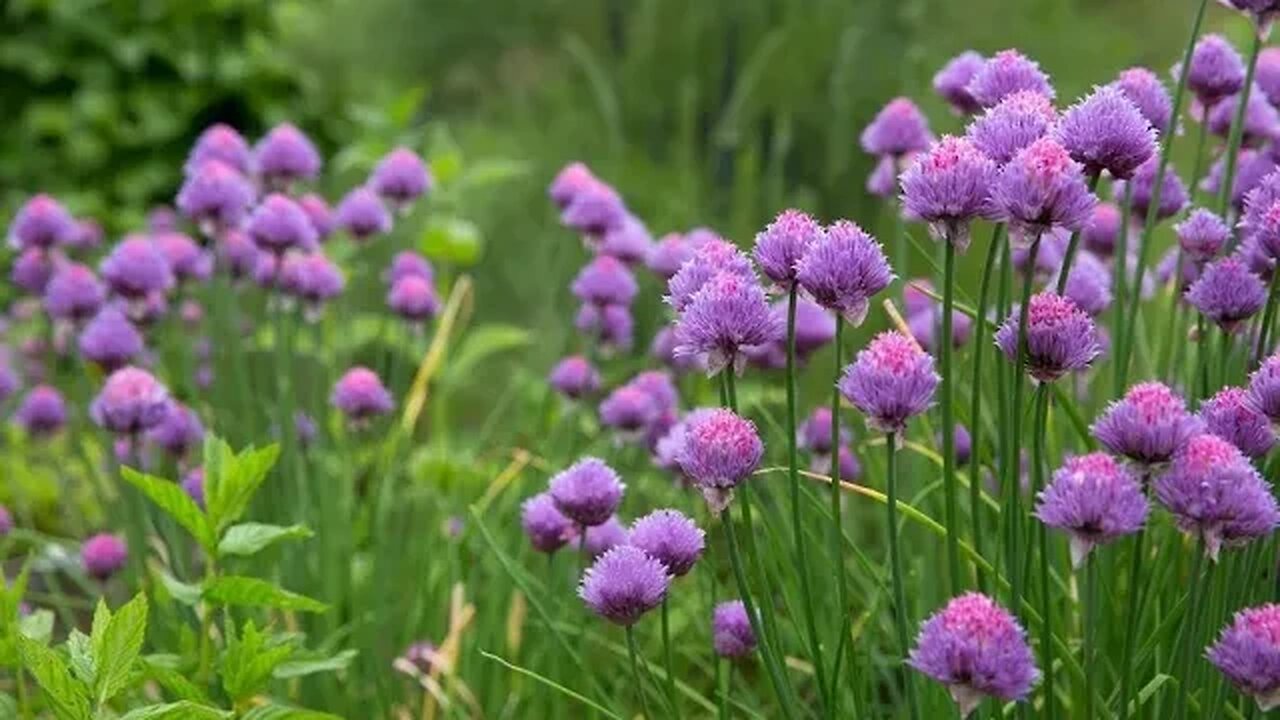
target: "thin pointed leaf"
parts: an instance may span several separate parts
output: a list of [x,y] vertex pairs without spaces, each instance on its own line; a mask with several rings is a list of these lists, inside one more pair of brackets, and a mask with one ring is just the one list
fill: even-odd
[[209,552],[214,546],[214,536],[206,517],[195,502],[179,484],[139,472],[125,466],[121,471],[123,478],[138,489],[192,535],[201,546]]

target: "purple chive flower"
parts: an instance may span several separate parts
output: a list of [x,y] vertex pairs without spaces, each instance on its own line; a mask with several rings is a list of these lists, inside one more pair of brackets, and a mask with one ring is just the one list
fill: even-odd
[[[1180,248],[1172,247],[1165,254],[1157,265],[1155,272],[1156,279],[1159,284],[1164,285],[1173,281],[1178,268]],[[1193,262],[1182,262],[1182,274],[1175,292],[1182,294],[1201,276],[1201,265]]]
[[575,320],[575,327],[600,343],[600,348],[607,353],[615,351],[626,351],[632,347],[634,322],[629,309],[625,306],[618,305],[598,306],[587,304],[580,307]]
[[747,657],[754,653],[757,646],[757,640],[744,603],[740,600],[731,600],[717,604],[713,610],[712,625],[713,647],[718,656],[729,659],[739,659]]
[[602,255],[595,258],[581,269],[571,285],[572,292],[581,302],[601,306],[616,305],[629,306],[638,292],[638,287],[634,277],[623,262],[611,256]]
[[55,247],[73,242],[78,230],[76,221],[59,202],[50,196],[43,194],[38,194],[29,199],[19,210],[9,229],[9,244],[16,250],[40,249],[49,250]]
[[732,498],[734,488],[749,477],[762,459],[764,447],[754,424],[726,408],[697,410],[685,418],[684,442],[677,459],[685,475],[700,488],[711,510],[718,513],[725,509]]
[[550,494],[558,510],[580,527],[589,527],[602,524],[612,516],[620,504],[625,488],[616,472],[601,460],[593,457],[585,457],[555,476],[549,482]]
[[521,517],[522,527],[534,549],[544,553],[553,553],[565,545],[576,533],[573,523],[558,510],[549,493],[543,492],[528,499],[522,504]]
[[608,551],[617,546],[629,544],[629,532],[616,515],[611,517],[603,523],[586,528],[582,542],[583,548],[588,556],[593,560]]
[[162,421],[145,433],[147,439],[176,458],[182,458],[193,448],[199,445],[204,437],[204,427],[198,415],[188,407],[175,401],[171,401]]
[[359,423],[367,421],[376,416],[389,413],[395,405],[391,395],[375,372],[363,366],[356,366],[347,371],[334,386],[331,397],[332,404],[350,420]]
[[1255,237],[1247,236],[1240,241],[1235,253],[1246,261],[1251,270],[1266,282],[1270,283],[1275,267],[1275,259],[1262,249]]
[[65,249],[76,251],[88,251],[100,247],[105,237],[105,232],[98,222],[90,218],[84,218],[76,220],[76,232],[68,242],[64,244]]
[[280,272],[280,285],[287,292],[302,300],[309,319],[313,321],[317,319],[324,303],[339,295],[345,287],[345,279],[338,267],[320,252],[301,255],[289,254],[284,257]]
[[[1093,320],[1069,299],[1049,291],[1044,291],[1032,297],[1027,314],[1025,368],[1027,373],[1039,382],[1052,382],[1066,373],[1085,369],[1100,352]],[[1015,309],[995,333],[996,342],[1009,361],[1016,361],[1020,316],[1020,310]]]
[[684,263],[668,282],[668,295],[663,299],[678,313],[683,312],[694,296],[705,284],[718,274],[727,273],[738,275],[744,279],[755,280],[755,275],[750,260],[732,244],[720,239],[714,239],[699,245],[692,258]]
[[420,157],[409,149],[400,146],[383,157],[373,172],[369,183],[373,191],[397,208],[404,208],[431,189],[432,181],[428,170]]
[[1002,170],[993,186],[992,201],[994,211],[1015,230],[1031,239],[1057,228],[1073,231],[1079,231],[1090,219],[1097,199],[1086,185],[1081,166],[1072,160],[1067,150],[1054,139],[1045,137],[1038,140],[1019,152]]
[[343,229],[356,241],[365,241],[379,234],[389,233],[393,225],[391,215],[377,194],[365,187],[357,187],[347,193],[336,208],[333,218],[335,225]]
[[908,419],[925,411],[930,405],[940,378],[934,370],[933,359],[909,338],[895,331],[880,333],[858,354],[854,362],[846,367],[838,385],[840,393],[866,416],[868,426],[875,431],[895,434],[904,432]]
[[0,354],[0,405],[7,401],[17,390],[19,386],[19,380],[17,376],[9,365],[7,360]]
[[289,196],[277,193],[267,196],[249,218],[246,231],[255,244],[264,252],[279,256],[291,249],[309,252],[318,248],[318,234],[305,213]]
[[560,219],[565,226],[581,233],[589,239],[599,238],[611,229],[620,225],[628,214],[622,199],[614,189],[602,181],[594,180],[580,188],[569,204],[563,208]]
[[141,354],[144,348],[143,337],[118,308],[108,306],[102,309],[81,331],[78,342],[79,351],[83,357],[108,372],[121,368]]
[[307,216],[315,230],[317,234],[318,240],[322,242],[329,237],[335,228],[335,224],[332,210],[324,198],[314,193],[309,193],[298,198],[297,203]]
[[1055,92],[1046,74],[1041,71],[1039,65],[1016,50],[1010,49],[999,52],[986,61],[973,77],[967,88],[972,97],[984,108],[994,107],[1007,97],[1019,91],[1032,91],[1051,99],[1055,97]]
[[548,381],[557,392],[569,399],[575,400],[594,393],[599,389],[601,380],[598,372],[584,356],[577,355],[564,358],[554,367],[549,376]]
[[[820,406],[815,408],[809,416],[801,425],[798,431],[799,446],[807,450],[814,455],[827,458],[828,464],[832,453],[832,416],[831,409],[826,406]],[[842,428],[840,434],[841,443],[847,442],[851,436],[847,429]]]
[[648,396],[659,411],[663,413],[676,410],[679,402],[679,394],[669,374],[663,371],[650,370],[638,373],[626,384],[640,390]]
[[174,209],[166,205],[156,205],[148,212],[146,222],[147,233],[155,235],[163,233],[179,231],[178,224],[179,218]]
[[[933,352],[939,348],[935,336],[941,329],[941,308],[932,307],[925,311],[909,314],[907,318],[908,329],[915,340],[926,352]],[[972,319],[959,311],[953,311],[952,318],[953,323],[951,340],[953,347],[959,347],[966,343],[971,336],[972,328]]]
[[1258,243],[1260,247],[1272,260],[1280,256],[1280,170],[1266,176],[1255,189],[1248,194],[1245,201],[1245,210],[1241,225]]
[[393,285],[400,280],[409,276],[416,276],[422,278],[429,284],[434,284],[434,271],[429,261],[414,251],[401,251],[395,255],[385,275],[385,279],[388,285]]
[[395,282],[390,289],[387,296],[387,303],[391,310],[404,319],[419,323],[434,317],[439,311],[440,303],[432,284],[420,276],[412,275]]
[[[1280,111],[1270,104],[1262,90],[1255,85],[1251,91],[1245,107],[1242,129],[1242,144],[1247,147],[1258,147],[1274,139],[1280,131]],[[1227,138],[1230,134],[1241,98],[1238,94],[1217,103],[1210,111],[1208,117],[1208,129],[1217,136]]]
[[854,326],[860,325],[865,318],[871,297],[887,287],[894,277],[881,246],[874,238],[853,222],[841,220],[828,227],[825,233],[813,243],[797,265],[797,282],[819,304],[840,313]]
[[166,258],[148,238],[140,236],[127,236],[100,263],[99,270],[112,292],[131,301],[143,300],[151,293],[163,293],[170,289],[174,282],[172,271]]
[[725,272],[713,278],[698,291],[680,315],[675,330],[678,343],[677,355],[704,358],[709,374],[715,374],[728,367],[734,372],[740,372],[744,361],[743,348],[771,343],[781,335],[782,330],[768,304],[764,291],[755,279]]
[[1217,642],[1206,650],[1206,656],[1242,694],[1251,696],[1264,713],[1280,706],[1280,605],[1267,604],[1237,612],[1231,624],[1223,630]]
[[1235,9],[1248,15],[1254,22],[1257,27],[1258,36],[1265,40],[1269,35],[1272,23],[1277,15],[1280,15],[1280,3],[1276,0],[1220,0],[1221,5]]
[[1227,256],[1207,264],[1201,275],[1186,292],[1186,300],[1206,317],[1212,320],[1228,333],[1234,331],[1242,321],[1254,316],[1261,310],[1267,299],[1267,290],[1261,279],[1251,271],[1244,260],[1235,256]]
[[694,257],[697,247],[689,241],[687,237],[676,231],[665,235],[649,248],[645,261],[646,267],[661,279],[668,280],[678,272],[683,264]]
[[662,563],[648,555],[640,549],[629,545],[619,545],[604,553],[584,574],[577,594],[594,613],[618,625],[629,626],[635,624],[643,614],[657,607],[665,599],[671,579]]
[[0,537],[3,537],[7,535],[12,531],[14,524],[10,511],[4,506],[0,504]]
[[39,385],[29,391],[15,413],[15,420],[30,436],[47,437],[57,433],[65,425],[67,418],[67,408],[62,395],[53,387],[46,385]]
[[860,463],[857,458],[848,446],[841,446],[838,452],[838,459],[840,471],[840,477],[842,481],[855,482],[861,479],[862,475],[862,469]]
[[1069,458],[1054,474],[1050,485],[1040,492],[1035,514],[1047,526],[1069,533],[1073,565],[1078,569],[1094,546],[1111,542],[1124,535],[1136,533],[1142,526],[1150,509],[1137,478],[1127,469],[1107,454],[1098,452]]
[[790,209],[782,212],[755,237],[754,257],[764,275],[782,288],[789,288],[795,282],[797,263],[807,250],[823,233],[821,226],[809,215],[798,210]]
[[[1263,180],[1277,169],[1276,162],[1269,151],[1240,148],[1236,172],[1232,185],[1231,204],[1239,213],[1244,211],[1248,195],[1262,184]],[[1202,182],[1200,187],[1207,193],[1217,195],[1220,191],[1225,169],[1225,159],[1218,159],[1210,170],[1209,174]]]
[[1194,436],[1175,455],[1168,471],[1156,481],[1155,492],[1158,499],[1174,516],[1179,528],[1203,541],[1208,558],[1216,562],[1221,548],[1245,544],[1251,539],[1266,536],[1280,523],[1280,513],[1269,485],[1237,447],[1224,439],[1208,433]]
[[1087,175],[1095,176],[1106,170],[1113,178],[1124,179],[1129,177],[1156,153],[1156,133],[1144,116],[1122,91],[1112,86],[1102,86],[1064,112],[1055,132],[1057,138],[1075,161],[1082,165]]
[[1259,55],[1255,72],[1256,91],[1260,91],[1273,106],[1280,106],[1280,48],[1264,48]]
[[1022,91],[1011,94],[1002,101],[974,119],[966,131],[966,136],[973,145],[999,165],[1008,164],[1020,151],[1051,132],[1058,121],[1058,113],[1051,98],[1034,91]]
[[[1155,183],[1159,163],[1158,158],[1153,157],[1140,167],[1129,181],[1117,182],[1113,184],[1113,190],[1117,198],[1123,197],[1126,190],[1126,183],[1130,181],[1133,185],[1131,203],[1133,218],[1144,222],[1153,199]],[[1166,169],[1157,212],[1157,219],[1163,220],[1178,214],[1189,202],[1187,188],[1172,166]]]
[[89,576],[99,581],[104,581],[108,579],[123,567],[127,559],[127,547],[124,540],[116,535],[101,533],[88,538],[82,545],[80,554],[82,567]]
[[[967,465],[971,457],[972,451],[972,439],[970,434],[966,427],[960,423],[956,423],[953,430],[954,444],[957,464],[961,466]],[[939,447],[942,443],[941,434],[939,432],[935,440]]]
[[185,178],[176,198],[176,206],[183,215],[198,224],[202,233],[208,237],[213,237],[230,228],[237,227],[245,216],[255,197],[255,190],[245,176],[231,166],[216,160],[211,160],[203,163]]
[[[835,334],[835,318],[831,313],[819,305],[802,297],[797,300],[795,331],[796,352],[798,357],[803,360],[833,341]],[[780,327],[785,328],[787,307],[784,300],[774,304],[774,312],[778,315]],[[785,343],[785,337],[780,339]]]
[[1267,416],[1275,426],[1280,427],[1280,352],[1267,358],[1258,369],[1251,374],[1249,389],[1251,404]]
[[44,294],[55,271],[55,265],[54,256],[51,252],[37,248],[31,248],[21,252],[14,261],[11,272],[11,279],[14,284],[30,294],[39,296]]
[[1168,132],[1172,116],[1172,102],[1167,90],[1156,74],[1147,68],[1133,67],[1121,72],[1114,84],[1139,110],[1153,129],[1162,134]]
[[428,641],[418,641],[408,646],[399,657],[394,660],[392,664],[395,669],[412,677],[423,676],[429,676],[435,668],[440,667],[441,659],[438,650],[434,644]]
[[1070,270],[1064,290],[1064,296],[1087,314],[1093,317],[1100,315],[1112,302],[1112,282],[1110,268],[1090,252],[1084,251],[1077,254],[1076,261]]
[[152,241],[168,263],[173,274],[178,282],[207,280],[212,274],[212,260],[188,235],[175,232],[166,232],[155,235]]
[[675,509],[656,510],[634,522],[629,533],[629,543],[663,564],[669,574],[676,578],[686,575],[702,555],[705,547],[705,533],[690,519]]
[[901,176],[902,200],[906,212],[929,224],[935,237],[953,244],[962,253],[969,245],[969,223],[983,212],[997,171],[996,164],[967,139],[945,136],[919,156]]
[[860,139],[862,147],[870,155],[899,157],[911,152],[917,152],[925,150],[933,140],[927,120],[913,101],[903,96],[890,101],[864,130]]
[[679,343],[673,326],[664,326],[655,335],[650,345],[650,356],[662,363],[664,366],[677,373],[684,373],[696,370],[706,370],[698,358],[680,355],[676,353]]
[[1195,210],[1181,223],[1175,226],[1181,249],[1192,262],[1202,263],[1211,259],[1221,252],[1231,237],[1231,230],[1221,218],[1210,210],[1200,208]]
[[618,225],[607,230],[600,239],[596,249],[600,255],[613,257],[629,265],[635,265],[643,261],[648,257],[652,244],[652,238],[648,230],[638,218],[628,214]]
[[246,140],[234,128],[222,123],[217,123],[206,128],[197,139],[184,165],[184,171],[190,176],[209,161],[221,162],[243,174],[250,174],[252,167],[252,153]]
[[981,110],[982,106],[973,96],[968,87],[974,77],[983,67],[986,61],[982,55],[969,49],[961,53],[949,61],[933,77],[932,83],[934,91],[945,100],[957,115],[973,115]]
[[183,477],[181,483],[182,488],[186,493],[202,510],[205,509],[205,504],[204,471],[202,467],[195,467],[186,473]]
[[583,188],[598,181],[587,166],[580,162],[574,162],[567,165],[559,171],[548,188],[548,195],[560,209],[564,209],[576,196]]
[[105,290],[93,272],[86,266],[76,263],[66,263],[59,266],[46,286],[44,297],[44,306],[51,317],[79,323],[95,315],[105,301]]
[[1202,403],[1198,414],[1207,431],[1232,443],[1247,456],[1254,458],[1264,457],[1273,448],[1277,441],[1275,432],[1268,417],[1260,411],[1250,399],[1250,393],[1245,388],[1227,387]]
[[252,276],[259,263],[260,252],[252,240],[243,232],[239,230],[231,230],[222,234],[216,241],[216,253],[220,261],[232,278],[237,279]]
[[[1206,34],[1200,38],[1193,51],[1187,76],[1187,86],[1195,95],[1202,108],[1207,111],[1221,100],[1241,90],[1245,77],[1245,67],[1240,55],[1226,39],[1217,34]],[[1175,66],[1173,75],[1178,76],[1179,68]]]
[[308,137],[292,124],[284,123],[271,129],[254,147],[254,163],[257,173],[274,186],[284,186],[294,181],[314,179],[319,173],[322,161],[318,152]]
[[967,717],[987,695],[1005,702],[1023,700],[1040,676],[1023,630],[1013,615],[985,595],[970,593],[955,598],[924,622],[908,660],[910,666],[945,685],[959,708],[961,717]]
[[107,378],[101,390],[90,406],[90,416],[97,425],[118,435],[135,435],[151,429],[163,421],[168,412],[170,399],[168,390],[147,371],[130,366],[113,371]]
[[900,157],[896,156],[881,156],[866,181],[866,190],[872,196],[882,198],[891,198],[895,193],[898,186],[898,178],[900,166],[914,162],[917,153],[909,153]]
[[1196,434],[1202,431],[1200,422],[1186,411],[1183,399],[1160,382],[1144,382],[1132,386],[1121,400],[1112,402],[1092,426],[1091,432],[1106,450],[1138,463],[1149,476],[1155,467],[1165,463]]
[[639,437],[661,414],[652,397],[642,389],[631,385],[624,385],[612,391],[600,404],[599,411],[602,424],[618,431],[627,439]]

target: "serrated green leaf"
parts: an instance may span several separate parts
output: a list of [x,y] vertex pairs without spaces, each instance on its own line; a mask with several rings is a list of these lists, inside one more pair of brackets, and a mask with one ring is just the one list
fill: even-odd
[[92,650],[95,656],[101,654],[101,648],[105,638],[105,634],[110,622],[112,615],[105,598],[100,597],[96,605],[91,630],[91,640]]
[[71,629],[66,644],[68,652],[70,669],[77,679],[89,686],[94,684],[96,676],[96,666],[93,655],[92,639],[77,629]]
[[91,716],[89,699],[86,687],[72,676],[66,665],[56,653],[42,644],[20,635],[17,640],[20,661],[43,691],[48,707],[58,720],[89,720]]
[[193,683],[178,669],[181,665],[181,658],[177,656],[152,655],[141,659],[140,666],[145,676],[154,681],[170,693],[180,699],[196,702],[204,702],[208,700],[206,693],[199,687]]
[[238,639],[229,637],[227,647],[222,659],[221,670],[224,688],[231,698],[238,701],[259,691],[271,678],[275,668],[289,659],[296,650],[292,643],[271,643],[269,638],[256,628],[252,621],[247,621]]
[[324,612],[328,609],[327,605],[311,598],[285,590],[267,581],[256,578],[235,576],[222,576],[213,580],[204,590],[203,597],[208,601],[223,605],[232,605],[270,607],[309,612]]
[[158,580],[165,590],[172,598],[189,607],[193,607],[200,601],[202,589],[200,584],[191,584],[183,582],[174,577],[163,568],[154,564],[151,568],[153,576]]
[[243,523],[229,527],[216,549],[219,556],[235,555],[240,556],[250,556],[277,542],[292,539],[305,539],[313,536],[312,530],[302,525],[282,526],[257,523]]
[[201,546],[211,553],[215,544],[215,539],[207,518],[194,501],[178,483],[143,474],[125,466],[121,471],[123,478],[142,492],[192,535]]
[[241,716],[241,720],[343,720],[340,716],[319,711],[280,705],[271,704],[256,707]]
[[146,596],[141,592],[112,615],[100,642],[94,644],[94,660],[97,670],[94,686],[95,695],[99,703],[105,703],[129,685],[134,664],[140,653],[145,635],[148,610]]
[[119,720],[223,720],[233,717],[234,713],[228,711],[224,711],[204,705],[184,700],[179,702],[149,706],[133,710],[122,716]]
[[54,620],[54,615],[51,611],[43,609],[31,613],[21,618],[18,624],[19,633],[46,646],[52,635]]
[[28,555],[19,572],[12,583],[8,582],[6,577],[4,591],[0,593],[0,635],[5,635],[11,631],[19,616],[18,609],[26,590],[32,560],[32,556]]
[[278,679],[286,679],[324,672],[333,672],[346,669],[358,654],[356,650],[350,648],[331,657],[318,659],[293,661],[281,664],[273,672],[273,676]]
[[[206,504],[215,535],[239,519],[258,490],[278,458],[280,449],[278,443],[259,449],[249,448],[234,456],[227,445],[218,441],[212,448],[217,472],[211,475],[206,465]],[[211,552],[216,548],[211,544]],[[207,453],[206,462],[210,460]]]

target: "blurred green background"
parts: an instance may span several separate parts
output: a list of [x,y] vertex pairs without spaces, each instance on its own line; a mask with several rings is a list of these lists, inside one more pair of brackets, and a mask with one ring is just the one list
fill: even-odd
[[[185,152],[199,131],[215,119],[230,122],[251,136],[286,118],[312,134],[339,171],[326,189],[333,200],[394,141],[418,145],[446,184],[464,166],[481,190],[451,194],[447,210],[469,219],[456,266],[475,266],[478,319],[531,327],[539,341],[512,365],[539,373],[567,346],[571,301],[564,286],[583,258],[575,238],[559,228],[543,189],[556,170],[570,160],[582,160],[615,185],[655,234],[706,224],[741,242],[782,207],[798,204],[826,218],[850,217],[873,229],[885,220],[884,211],[862,190],[871,162],[856,145],[859,131],[889,97],[903,93],[919,99],[940,134],[960,127],[930,91],[930,76],[948,58],[969,47],[987,53],[1015,45],[1037,59],[1053,77],[1064,103],[1135,63],[1167,71],[1183,44],[1192,3],[1179,0],[565,0],[340,0],[167,2],[162,0],[6,0],[0,25],[0,217],[8,217],[25,194],[47,190],[106,224],[112,237],[139,224],[147,207],[173,198]],[[646,345],[654,321],[641,319],[636,345]],[[1221,30],[1228,14],[1214,11],[1208,26]]]

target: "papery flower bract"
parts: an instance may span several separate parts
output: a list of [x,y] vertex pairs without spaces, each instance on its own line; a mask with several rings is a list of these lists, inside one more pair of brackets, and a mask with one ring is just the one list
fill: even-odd
[[1136,169],[1152,157],[1156,150],[1156,132],[1136,106],[1115,86],[1103,86],[1094,88],[1094,92],[1065,111],[1055,131],[1055,135],[1074,160],[1082,165],[1086,174],[1092,176],[1105,171],[1114,178],[1123,179],[1130,177]]
[[55,434],[67,423],[67,409],[65,401],[57,389],[47,385],[38,385],[28,392],[14,414],[15,421],[31,436],[45,437]]
[[408,148],[400,147],[393,150],[383,157],[375,168],[369,180],[369,184],[373,191],[396,207],[403,208],[421,196],[429,192],[432,184],[430,173],[420,157]]
[[146,433],[147,439],[173,456],[181,458],[201,443],[204,437],[204,427],[198,415],[190,408],[175,401],[171,401],[163,419]]
[[667,282],[668,292],[664,299],[677,313],[682,312],[696,294],[707,282],[720,273],[736,274],[744,278],[754,280],[755,276],[750,259],[732,244],[720,239],[712,239],[697,246],[691,259],[687,260]]
[[372,190],[366,187],[356,187],[347,193],[338,204],[333,217],[335,225],[343,229],[356,241],[365,241],[377,235],[391,232],[393,224],[391,215],[381,198]]
[[1221,258],[1205,266],[1200,276],[1186,292],[1186,300],[1206,317],[1212,320],[1227,332],[1234,331],[1241,322],[1257,314],[1267,301],[1267,290],[1261,279],[1251,271],[1244,260],[1233,255]]
[[967,88],[972,97],[982,106],[988,108],[994,107],[1011,94],[1021,91],[1033,91],[1051,99],[1055,97],[1055,92],[1046,74],[1041,71],[1039,65],[1012,48],[998,52],[987,60],[975,74]]
[[187,175],[176,197],[176,206],[183,215],[199,225],[201,231],[205,236],[213,237],[230,228],[239,226],[255,197],[255,190],[245,176],[231,166],[216,160],[210,160],[202,163]]
[[798,210],[790,209],[782,212],[755,237],[753,256],[764,275],[782,288],[789,288],[795,281],[797,264],[806,251],[823,233],[823,229],[811,216]]
[[[1243,87],[1245,76],[1244,63],[1236,49],[1219,34],[1206,34],[1199,39],[1193,51],[1186,79],[1187,88],[1194,93],[1202,108],[1209,109],[1222,99],[1234,94]],[[1176,66],[1173,73],[1175,79],[1181,70]]]
[[973,78],[984,65],[986,61],[982,55],[969,49],[954,57],[935,74],[932,80],[933,90],[946,101],[958,115],[971,115],[980,111],[982,107],[969,91],[968,86]]
[[866,416],[868,427],[884,433],[902,433],[910,418],[923,412],[930,406],[940,378],[934,370],[933,359],[911,340],[896,331],[880,333],[858,354],[854,362],[846,367],[838,385],[840,393]]
[[272,128],[254,147],[254,164],[256,172],[270,183],[277,184],[285,184],[298,180],[310,180],[315,178],[320,170],[322,161],[318,152],[308,137],[293,124],[283,123]]
[[1198,415],[1208,432],[1228,440],[1246,455],[1252,458],[1263,458],[1276,445],[1277,437],[1269,418],[1254,405],[1247,390],[1239,387],[1226,387],[1201,404]]
[[124,366],[137,357],[144,350],[143,337],[119,309],[109,306],[103,308],[81,331],[78,342],[79,351],[84,358],[96,364],[104,370],[110,372]]
[[212,160],[223,163],[243,174],[249,174],[252,170],[252,153],[247,142],[241,134],[230,126],[222,123],[214,123],[201,132],[187,157],[184,167],[184,172],[189,175],[197,171],[205,163]]
[[600,384],[600,376],[598,372],[584,356],[577,355],[564,358],[554,367],[548,378],[549,383],[560,394],[570,399],[578,399],[598,391]]
[[571,287],[574,296],[583,302],[598,306],[619,305],[626,306],[631,304],[638,291],[638,286],[633,275],[623,262],[611,256],[600,255],[583,267],[573,281]]
[[1205,433],[1193,437],[1176,453],[1168,471],[1155,482],[1155,496],[1173,515],[1180,529],[1201,541],[1209,558],[1216,561],[1222,547],[1240,545],[1269,534],[1280,522],[1280,512],[1270,486],[1241,452],[1230,442],[1215,435]]
[[128,556],[126,542],[116,535],[101,533],[88,538],[82,545],[80,552],[81,564],[86,574],[99,581],[107,580],[125,565]]
[[704,358],[708,372],[713,375],[727,368],[732,372],[740,372],[745,359],[741,351],[747,347],[768,344],[778,339],[783,331],[769,306],[763,289],[755,279],[723,271],[700,288],[679,316],[675,330],[678,343],[676,354]]
[[732,498],[733,489],[748,478],[758,465],[763,455],[764,446],[754,424],[728,409],[718,408],[693,411],[685,419],[684,443],[677,459],[685,475],[700,488],[712,511],[718,513],[725,509]]
[[966,131],[966,136],[976,147],[999,165],[1007,164],[1020,151],[1051,132],[1058,121],[1058,113],[1049,97],[1034,91],[1019,91],[1011,94],[999,103],[974,119]]
[[1060,469],[1054,472],[1052,481],[1039,495],[1035,514],[1045,525],[1065,531],[1070,535],[1070,549],[1074,567],[1080,567],[1093,547],[1113,541],[1124,535],[1136,533],[1142,526],[1150,509],[1137,478],[1109,455],[1100,452],[1068,458]]
[[1231,230],[1217,214],[1205,208],[1198,208],[1190,213],[1186,220],[1174,227],[1181,248],[1189,260],[1196,262],[1205,262],[1222,252],[1231,237]]
[[1121,400],[1112,402],[1091,427],[1091,434],[1111,453],[1122,456],[1142,466],[1143,471],[1150,474],[1153,468],[1169,461],[1188,440],[1203,429],[1200,422],[1186,411],[1184,400],[1164,384],[1155,381],[1136,384],[1129,389]]
[[85,320],[95,315],[101,307],[105,299],[105,290],[92,271],[87,267],[78,263],[64,263],[56,268],[54,273],[45,288],[44,299],[44,306],[51,317],[78,322]]
[[1081,166],[1071,159],[1066,149],[1054,139],[1046,137],[1038,140],[1019,152],[1002,170],[993,185],[992,208],[996,216],[1010,224],[1012,229],[1031,239],[1057,228],[1078,232],[1088,221],[1098,200],[1086,185]]
[[107,378],[102,388],[90,406],[90,416],[97,425],[118,435],[136,435],[152,428],[163,420],[168,410],[169,396],[168,390],[147,371],[131,366],[126,366],[113,372]]
[[604,553],[584,574],[578,593],[587,606],[597,615],[618,625],[629,626],[638,621],[642,615],[658,606],[666,596],[671,579],[662,563],[633,546],[620,545]]
[[629,543],[662,563],[673,577],[681,577],[688,573],[701,556],[705,547],[705,533],[688,517],[674,509],[661,509],[653,512],[637,520],[632,524],[629,535]]
[[387,294],[387,303],[390,309],[402,318],[415,322],[422,322],[435,316],[440,308],[440,302],[432,285],[425,279],[416,275],[411,275],[394,282]]
[[[1139,222],[1144,222],[1154,198],[1155,178],[1158,173],[1159,159],[1154,157],[1137,169],[1130,180],[1113,183],[1113,191],[1116,198],[1123,198],[1128,182],[1133,184],[1131,203],[1132,216]],[[1166,167],[1156,218],[1160,220],[1166,219],[1178,213],[1190,202],[1186,186],[1176,172],[1174,166]]]
[[173,286],[174,278],[168,261],[150,239],[136,235],[124,238],[101,262],[99,268],[101,274],[113,293],[133,301],[141,300],[151,293],[163,293]]
[[913,101],[904,97],[898,97],[889,102],[863,131],[860,138],[861,146],[867,153],[878,156],[901,156],[911,152],[917,152],[925,150],[933,140],[926,118]]
[[1022,701],[1040,676],[1022,628],[1012,614],[984,595],[970,593],[955,598],[924,622],[907,661],[910,666],[945,685],[959,707],[961,717],[967,717],[987,695],[1002,701]]
[[557,509],[549,493],[544,492],[527,499],[521,506],[521,523],[524,531],[534,549],[544,553],[553,553],[562,547],[575,536],[577,531],[572,522]]
[[391,412],[394,406],[394,401],[390,393],[375,372],[363,366],[356,366],[346,371],[334,386],[331,396],[331,403],[351,421],[360,422]]
[[[1100,352],[1093,320],[1069,299],[1048,290],[1032,296],[1027,315],[1025,362],[1025,371],[1034,379],[1041,382],[1052,382],[1066,373],[1085,369]],[[1015,309],[995,333],[995,341],[1010,362],[1016,362],[1021,309]]]
[[865,318],[871,297],[886,288],[892,282],[894,275],[879,243],[854,222],[840,220],[828,227],[825,233],[812,244],[797,265],[797,280],[803,290],[819,304],[840,313],[854,326],[860,325]]
[[1280,352],[1270,356],[1250,375],[1249,390],[1251,403],[1271,420],[1272,424],[1280,428]]
[[558,509],[578,526],[587,527],[602,524],[614,514],[621,502],[625,487],[616,472],[602,460],[592,457],[584,457],[549,480],[550,493]]
[[278,256],[291,249],[309,252],[318,248],[318,234],[306,214],[292,198],[278,193],[267,196],[251,215],[246,226],[246,233],[262,251]]
[[945,136],[925,152],[920,154],[901,176],[902,200],[906,212],[930,224],[935,238],[954,244],[959,252],[963,252],[969,244],[969,223],[980,215],[987,206],[989,193],[997,172],[997,165],[968,140],[951,136]]
[[[1245,109],[1241,131],[1241,144],[1246,147],[1257,147],[1275,139],[1280,132],[1280,111],[1270,104],[1262,90],[1255,85],[1251,90]],[[1215,135],[1224,139],[1228,138],[1232,130],[1242,95],[1238,93],[1217,103],[1209,112],[1207,128]]]
[[72,242],[78,230],[76,222],[69,212],[53,197],[43,194],[38,194],[29,199],[19,210],[13,220],[8,233],[9,244],[16,250],[38,249],[47,250]]
[[1114,84],[1139,110],[1153,129],[1162,134],[1168,132],[1172,117],[1172,102],[1167,90],[1156,74],[1147,68],[1133,67],[1121,72]]
[[1218,640],[1206,650],[1206,657],[1241,693],[1252,697],[1263,713],[1280,707],[1280,605],[1267,604],[1238,611],[1229,625],[1223,629]]
[[757,646],[757,640],[744,603],[740,600],[732,600],[718,603],[713,610],[712,627],[713,647],[718,656],[730,659],[741,659],[754,653]]

